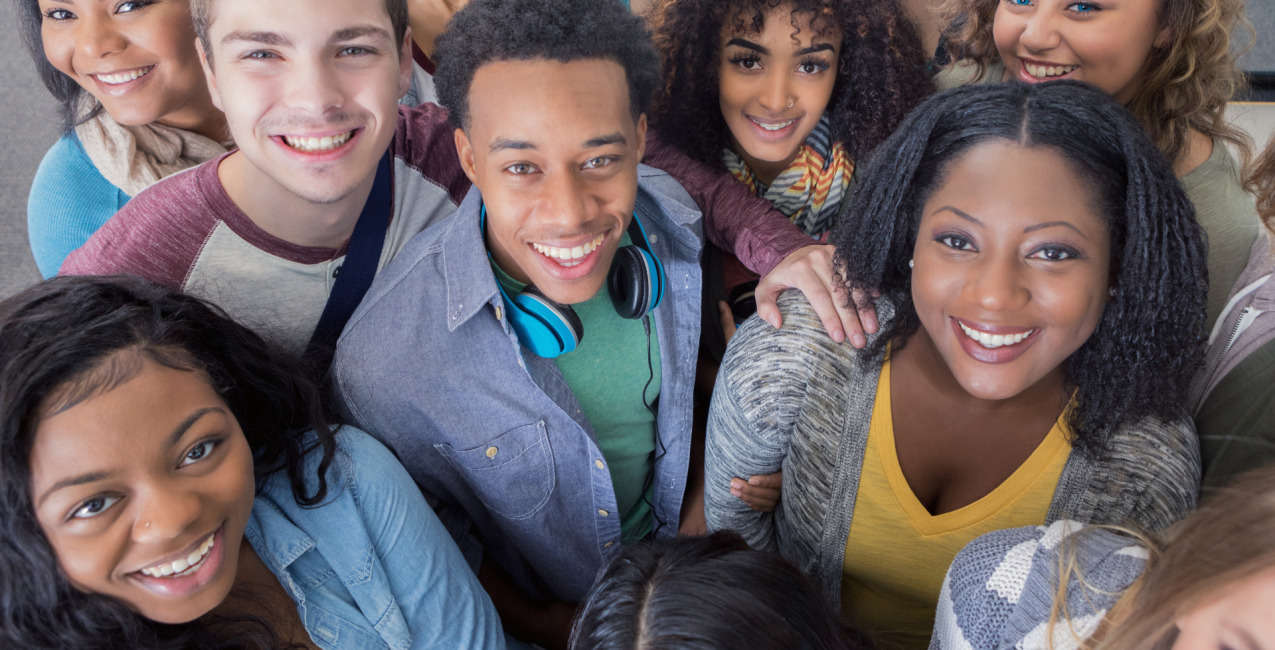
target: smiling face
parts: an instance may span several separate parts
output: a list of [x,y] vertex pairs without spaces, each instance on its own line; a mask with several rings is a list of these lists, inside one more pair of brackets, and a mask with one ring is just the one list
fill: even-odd
[[214,101],[223,109],[239,150],[257,172],[300,198],[319,205],[337,203],[371,178],[397,127],[397,100],[409,89],[411,69],[410,38],[398,45],[384,0],[217,0],[208,34],[213,59],[205,63]]
[[969,394],[982,399],[997,400],[1013,397],[1053,373],[1061,372],[1062,363],[1094,332],[1108,296],[1110,237],[1106,222],[1094,211],[1093,189],[1058,152],[1045,148],[1026,148],[1002,141],[976,146],[951,163],[942,182],[925,203],[913,253],[912,294],[919,320],[956,379]]
[[1160,0],[1001,0],[994,19],[993,32],[999,54],[1006,67],[1008,79],[1020,79],[1029,83],[1066,78],[1087,82],[1104,90],[1122,103],[1129,103],[1139,90],[1144,66],[1154,48],[1166,45],[1170,35],[1160,27],[1157,11]]
[[181,128],[196,129],[217,113],[211,102],[194,44],[195,36],[187,0],[139,0],[131,1],[73,0],[40,0],[42,42],[46,57],[54,67],[75,81],[101,103],[109,115],[123,125],[140,125],[158,122]]
[[234,583],[241,541],[255,493],[251,450],[235,418],[201,372],[170,369],[145,358],[137,375],[121,384],[40,421],[30,457],[33,498],[38,521],[70,582],[81,590],[117,597],[148,619],[165,623],[189,622],[222,603]]
[[645,148],[646,116],[633,120],[624,69],[615,61],[587,58],[567,63],[546,60],[504,61],[480,66],[468,92],[470,122],[466,130],[456,130],[456,142],[463,169],[482,193],[487,213],[487,246],[500,268],[521,282],[533,284],[550,299],[567,305],[591,299],[603,285],[621,238],[632,217],[637,189],[637,166]]
[[1222,595],[1177,619],[1178,635],[1171,650],[1214,650],[1218,648],[1241,648],[1251,650],[1275,646],[1275,617],[1270,616],[1270,604],[1275,601],[1275,569],[1267,569],[1232,586]]
[[737,32],[734,18],[728,18],[723,27],[719,79],[720,108],[731,133],[732,147],[763,180],[771,180],[791,163],[825,111],[835,84],[841,44],[841,34],[821,20],[812,25],[810,14],[798,13],[795,24],[799,31],[794,35],[794,18],[788,7],[782,6],[766,13],[761,34]]

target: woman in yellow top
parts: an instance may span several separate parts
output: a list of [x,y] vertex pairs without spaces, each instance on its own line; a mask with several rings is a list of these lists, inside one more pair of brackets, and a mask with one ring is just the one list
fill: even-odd
[[[1182,399],[1201,352],[1207,274],[1203,236],[1169,164],[1130,114],[1099,90],[1073,81],[1037,86],[1015,83],[963,87],[927,100],[872,157],[845,219],[832,235],[841,274],[861,296],[879,289],[882,327],[862,351],[829,341],[806,300],[792,292],[781,300],[784,328],[775,330],[755,319],[742,326],[727,351],[710,413],[706,454],[706,512],[710,529],[735,529],[756,548],[778,551],[816,577],[849,620],[873,632],[884,647],[924,648],[928,642],[943,576],[953,557],[968,541],[991,530],[1069,519],[1089,523],[1131,523],[1156,531],[1184,516],[1195,505],[1200,475],[1198,446]],[[783,497],[773,514],[757,511],[731,493],[731,480],[783,470]]]

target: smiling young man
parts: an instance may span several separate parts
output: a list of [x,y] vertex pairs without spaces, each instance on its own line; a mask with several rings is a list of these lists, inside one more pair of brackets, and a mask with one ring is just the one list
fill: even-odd
[[[657,56],[639,19],[618,3],[595,0],[471,0],[439,39],[437,89],[455,124],[455,143],[464,170],[474,184],[456,213],[414,239],[377,279],[337,345],[333,376],[345,413],[393,449],[434,504],[491,594],[510,633],[545,647],[564,647],[572,615],[599,571],[626,543],[675,535],[698,514],[698,488],[690,478],[692,390],[700,323],[701,216],[691,196],[668,174],[639,164],[646,148],[646,105],[659,80]],[[584,336],[554,339],[530,312],[546,305],[577,320]],[[614,267],[626,263],[641,276],[657,266],[649,291]],[[636,311],[627,299],[642,296]]]

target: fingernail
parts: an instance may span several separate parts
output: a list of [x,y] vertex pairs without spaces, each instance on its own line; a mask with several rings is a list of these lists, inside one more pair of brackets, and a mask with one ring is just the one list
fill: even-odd
[[866,344],[866,338],[860,334],[856,334],[853,339],[853,343],[854,347],[859,348],[863,348]]
[[755,477],[749,479],[749,484],[752,485],[757,486],[755,485],[760,485],[760,479]]
[[740,497],[741,496],[741,492],[737,489],[732,488],[730,492],[731,492],[732,495],[736,497]]
[[845,340],[845,336],[844,331],[840,329],[835,329],[832,334],[832,337],[835,342],[840,343]]
[[730,482],[731,489],[737,489],[742,487],[743,483],[738,479],[732,479]]

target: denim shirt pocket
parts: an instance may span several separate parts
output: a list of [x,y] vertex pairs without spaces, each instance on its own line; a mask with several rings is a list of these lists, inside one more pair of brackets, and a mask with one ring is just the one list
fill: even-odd
[[543,420],[507,431],[491,441],[470,449],[458,450],[446,443],[434,445],[467,481],[486,507],[493,512],[509,519],[524,519],[533,515],[547,503],[555,486],[555,470],[552,451]]

